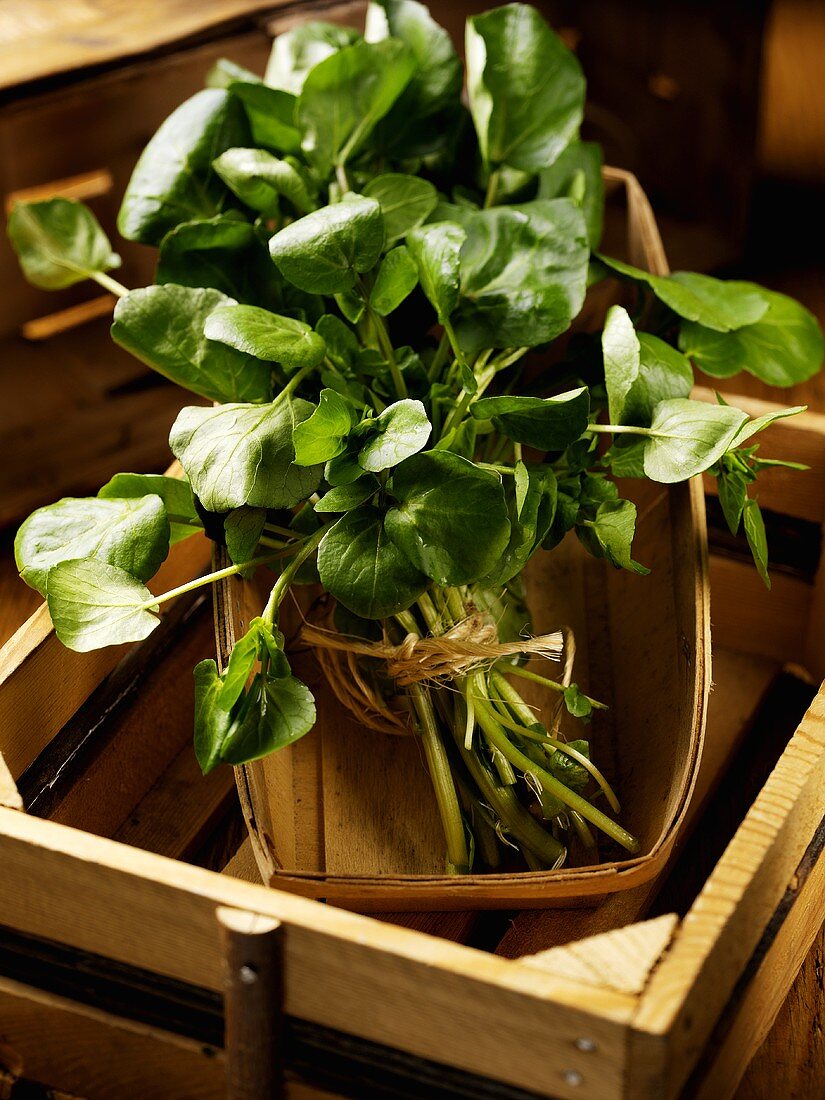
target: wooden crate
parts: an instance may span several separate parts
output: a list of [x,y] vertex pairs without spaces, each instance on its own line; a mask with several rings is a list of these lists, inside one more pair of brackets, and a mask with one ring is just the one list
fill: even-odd
[[[276,974],[284,984],[283,1061],[289,1096],[362,1095],[380,1084],[392,1095],[619,1098],[693,1095],[722,1100],[734,1087],[777,1011],[820,923],[823,897],[822,819],[825,802],[825,695],[802,681],[822,676],[822,571],[792,564],[774,569],[774,593],[761,592],[745,559],[721,547],[711,555],[716,680],[704,761],[690,815],[693,823],[733,757],[728,785],[711,805],[731,806],[768,745],[767,778],[719,860],[685,900],[673,894],[726,832],[704,829],[701,844],[678,855],[670,884],[647,884],[592,909],[514,914],[384,914],[377,920],[255,885],[252,858],[243,838],[228,774],[201,780],[189,749],[191,706],[189,669],[211,646],[210,608],[203,603],[173,608],[159,633],[125,658],[113,651],[78,656],[59,647],[41,609],[0,652],[0,746],[6,766],[0,817],[0,1064],[9,1071],[86,1098],[225,1096],[222,996],[225,958],[233,945],[217,916],[222,907],[240,911],[241,927],[270,929],[280,921]],[[825,509],[825,418],[807,413],[765,433],[765,453],[793,455],[812,464],[810,474],[767,474],[759,497],[770,521],[818,533]],[[207,547],[193,538],[166,568],[184,576],[206,564]],[[230,996],[235,1018],[272,1029],[278,1014],[248,1016]],[[771,708],[743,752],[734,754],[767,698]],[[813,701],[795,731],[792,710]],[[777,680],[789,658],[798,675]],[[21,813],[18,786],[31,810]]]

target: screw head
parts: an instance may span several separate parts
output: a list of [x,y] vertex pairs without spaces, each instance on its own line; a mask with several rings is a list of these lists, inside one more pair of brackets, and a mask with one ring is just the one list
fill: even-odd
[[239,971],[239,978],[242,983],[249,985],[254,984],[258,978],[257,970],[251,965],[242,965]]
[[589,1037],[580,1037],[575,1040],[574,1044],[577,1050],[586,1053],[591,1053],[597,1051],[597,1044],[595,1040]]
[[577,1087],[583,1084],[583,1077],[581,1073],[576,1070],[570,1069],[563,1072],[563,1079],[565,1084],[571,1087]]

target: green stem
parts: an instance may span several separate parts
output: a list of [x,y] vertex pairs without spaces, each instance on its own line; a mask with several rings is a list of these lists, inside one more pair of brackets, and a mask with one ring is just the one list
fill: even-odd
[[[565,689],[564,685],[558,682],[542,676],[529,670],[516,665],[508,665],[506,673],[515,675],[550,688],[555,691],[560,693],[564,693]],[[606,704],[600,702],[582,693],[582,697],[586,699],[594,709],[603,710],[608,710]]]
[[658,438],[669,438],[668,433],[657,432],[649,428],[629,425],[624,425],[598,424],[594,423],[587,426],[586,431],[599,434],[632,434],[649,437]]
[[408,391],[405,380],[396,360],[394,349],[385,324],[383,318],[368,306],[367,307],[369,316],[375,330],[380,349],[387,360],[397,395],[402,399],[408,397]]
[[428,372],[428,379],[431,383],[436,381],[445,362],[450,348],[450,343],[449,338],[445,330],[441,337],[439,344]]
[[316,368],[307,366],[301,369],[290,379],[286,385],[276,396],[273,401],[273,405],[293,393],[303,380],[305,378],[314,372]]
[[143,610],[153,609],[158,605],[196,589],[234,575],[244,570],[256,568],[258,566],[268,564],[278,559],[282,555],[279,553],[273,553],[254,558],[244,563],[234,564],[183,584],[138,605],[138,609]]
[[487,185],[484,202],[484,208],[487,209],[495,204],[499,182],[499,170],[495,170],[490,173]]
[[273,586],[262,617],[270,624],[274,623],[275,612],[282,601],[298,570],[303,563],[317,548],[323,537],[333,524],[329,522],[307,538],[295,555],[293,559],[284,569]]
[[102,287],[118,297],[121,298],[127,295],[130,291],[125,286],[104,272],[94,272],[89,275],[95,281]]

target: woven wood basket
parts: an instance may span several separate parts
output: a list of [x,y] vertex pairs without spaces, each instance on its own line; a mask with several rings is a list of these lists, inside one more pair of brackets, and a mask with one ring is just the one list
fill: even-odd
[[[575,681],[610,706],[588,730],[597,760],[615,786],[623,806],[621,822],[642,840],[636,857],[545,872],[501,873],[450,877],[443,874],[443,836],[421,749],[415,737],[393,737],[366,729],[337,703],[310,654],[296,654],[292,663],[317,696],[318,720],[315,729],[296,745],[235,771],[240,799],[263,881],[273,886],[360,910],[395,910],[570,906],[641,885],[661,871],[678,834],[699,765],[710,679],[710,654],[706,535],[701,480],[670,487],[630,481],[621,491],[637,503],[639,517],[634,555],[653,570],[648,577],[635,576],[590,558],[572,536],[551,554],[537,555],[527,573],[528,600],[537,634],[567,623],[576,635]],[[610,205],[624,200],[623,242],[608,243],[610,250],[659,275],[669,270],[650,205],[634,175],[608,167],[603,171]],[[272,574],[257,580],[226,579],[216,590],[215,623],[219,663],[224,664],[247,622],[260,612]],[[606,306],[603,296],[586,304],[583,324],[596,319]]]

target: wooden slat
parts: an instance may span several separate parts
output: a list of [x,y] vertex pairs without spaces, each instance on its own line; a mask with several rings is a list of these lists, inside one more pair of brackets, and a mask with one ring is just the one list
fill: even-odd
[[23,337],[31,341],[40,341],[49,339],[70,329],[83,325],[92,320],[111,315],[115,304],[114,295],[107,294],[95,297],[67,308],[24,323],[21,330]]
[[5,198],[5,208],[8,216],[16,202],[29,203],[37,202],[59,197],[76,201],[86,201],[106,194],[111,191],[114,183],[111,172],[106,168],[102,168],[28,187],[21,188],[8,192]]
[[0,753],[0,806],[4,806],[12,809],[23,810],[23,802],[13,778],[9,770],[2,753]]

